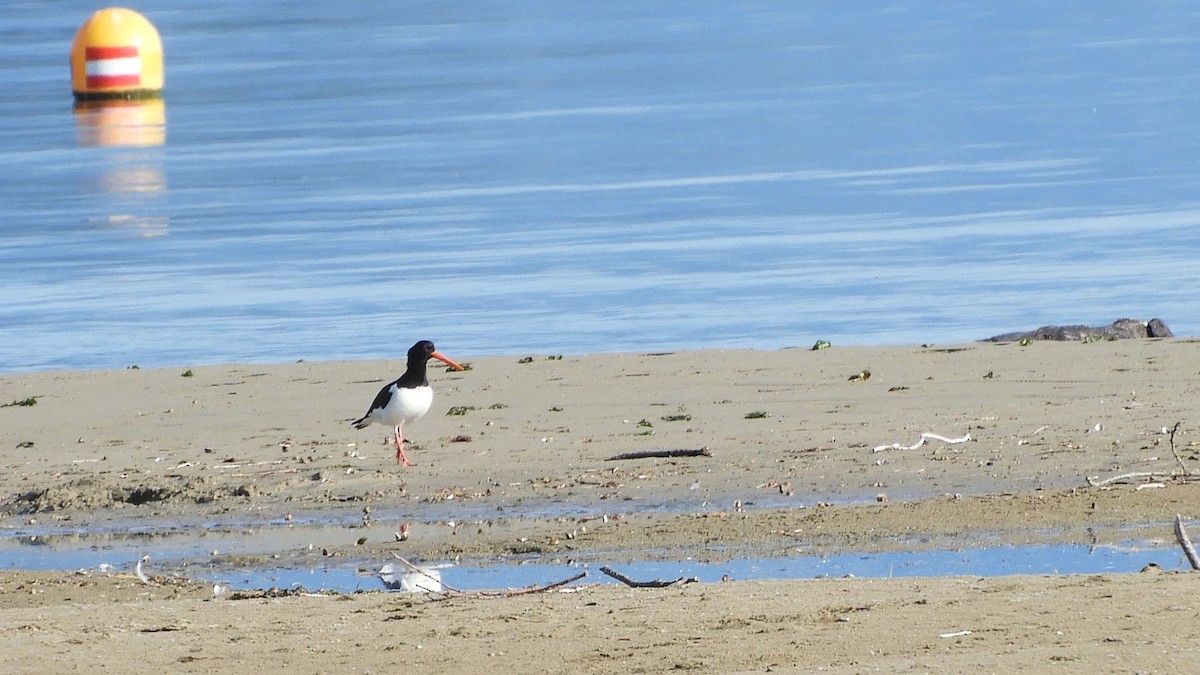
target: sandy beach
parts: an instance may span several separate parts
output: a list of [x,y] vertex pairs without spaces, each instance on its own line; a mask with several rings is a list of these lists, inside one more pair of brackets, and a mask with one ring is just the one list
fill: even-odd
[[[429,415],[405,428],[414,467],[397,467],[386,428],[352,428],[380,386],[404,370],[401,360],[28,373],[0,375],[0,497],[5,531],[120,531],[233,518],[249,524],[283,520],[311,538],[307,547],[288,537],[251,555],[214,552],[207,565],[314,564],[331,557],[384,564],[394,559],[484,561],[519,555],[564,565],[598,551],[632,560],[787,555],[789,551],[872,552],[970,547],[988,541],[1115,544],[1135,530],[1142,536],[1171,540],[1173,519],[1199,516],[1200,491],[1185,475],[1199,469],[1200,340],[1170,339],[1077,343],[991,344],[594,355],[521,354],[473,359],[438,341],[440,350],[471,368],[457,373],[430,366],[436,398]],[[403,593],[213,595],[212,585],[151,563],[151,584],[126,571],[0,571],[0,662],[6,672],[117,670],[128,673],[225,671],[360,672],[664,672],[1153,672],[1186,671],[1197,657],[1197,575],[1150,566],[1134,574],[868,579],[739,580],[639,589],[579,581],[563,591],[485,598]],[[612,460],[623,453],[702,450],[708,455]],[[305,523],[345,523],[344,527],[306,529]],[[408,540],[393,536],[406,522]]]

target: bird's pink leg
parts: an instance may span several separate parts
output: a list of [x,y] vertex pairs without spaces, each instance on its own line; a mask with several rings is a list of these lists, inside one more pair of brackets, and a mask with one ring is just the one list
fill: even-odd
[[403,449],[403,445],[404,441],[402,431],[402,425],[398,425],[395,429],[395,433],[394,437],[396,445],[397,454],[396,455],[397,462],[403,464],[403,466],[415,466],[415,464],[410,462],[405,455]]

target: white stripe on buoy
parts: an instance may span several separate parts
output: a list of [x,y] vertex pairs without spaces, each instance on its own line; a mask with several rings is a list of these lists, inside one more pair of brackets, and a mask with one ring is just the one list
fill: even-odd
[[121,46],[119,47],[87,47],[85,51],[85,74],[88,88],[98,88],[140,85],[142,65],[137,46]]
[[88,76],[105,76],[128,75],[135,75],[140,73],[140,59],[134,58],[109,59],[86,62],[86,72]]

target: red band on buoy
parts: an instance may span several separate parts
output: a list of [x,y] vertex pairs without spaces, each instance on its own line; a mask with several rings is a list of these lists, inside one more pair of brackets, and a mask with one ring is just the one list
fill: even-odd
[[141,85],[141,74],[142,66],[137,46],[88,46],[85,50],[86,85],[90,89],[136,86]]

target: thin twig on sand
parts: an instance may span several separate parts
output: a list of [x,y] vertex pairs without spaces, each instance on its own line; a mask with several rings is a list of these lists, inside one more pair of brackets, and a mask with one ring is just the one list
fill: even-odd
[[624,453],[609,457],[605,461],[627,460],[632,459],[659,458],[696,457],[698,456],[709,457],[713,456],[707,447],[696,449],[653,450]]
[[1114,483],[1122,483],[1134,479],[1162,477],[1176,477],[1187,478],[1187,476],[1180,476],[1173,472],[1151,471],[1149,472],[1133,472],[1115,476],[1102,480],[1097,477],[1091,476],[1085,478],[1089,486],[1096,487],[1104,486]]
[[602,566],[599,571],[631,587],[638,588],[659,588],[671,586],[678,583],[682,584],[691,583],[695,583],[700,580],[695,577],[683,577],[670,581],[656,580],[643,582],[635,581],[607,566]]
[[1182,520],[1181,515],[1177,514],[1174,528],[1176,537],[1182,548],[1193,570],[1200,570],[1200,557],[1189,538]]
[[[519,589],[510,589],[494,591],[487,590],[473,591],[464,591],[447,585],[439,579],[435,579],[441,586],[445,592],[445,597],[462,598],[493,598],[510,597],[543,592],[553,590],[587,577],[587,572],[585,571],[569,578],[544,585]],[[398,554],[393,552],[393,557],[415,572],[431,577],[426,571],[410,562]]]
[[557,589],[584,578],[588,576],[587,570],[571,577],[555,582],[540,586],[517,589],[511,589],[500,591],[479,591],[477,596],[471,597],[507,597],[544,592]]
[[1175,445],[1175,437],[1181,425],[1181,421],[1177,421],[1173,428],[1169,431],[1169,446],[1183,474],[1186,475],[1190,473],[1185,464]]

